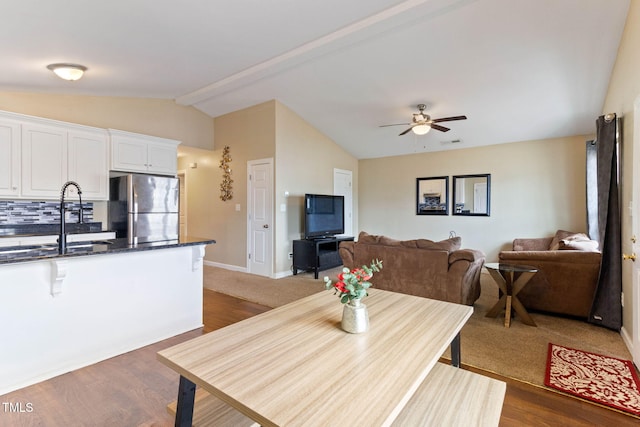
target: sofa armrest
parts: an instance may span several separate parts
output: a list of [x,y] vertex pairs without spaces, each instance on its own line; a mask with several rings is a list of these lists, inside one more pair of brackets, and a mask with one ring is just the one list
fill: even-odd
[[344,266],[350,269],[354,268],[354,247],[355,243],[352,241],[344,241],[340,242],[338,251]]
[[478,250],[470,249],[461,249],[450,252],[448,260],[449,264],[450,265],[457,261],[462,260],[468,261],[472,263],[478,260],[486,258],[485,257],[484,253]]
[[543,251],[548,250],[554,237],[548,237],[546,238],[524,238],[514,239],[513,244],[513,251]]

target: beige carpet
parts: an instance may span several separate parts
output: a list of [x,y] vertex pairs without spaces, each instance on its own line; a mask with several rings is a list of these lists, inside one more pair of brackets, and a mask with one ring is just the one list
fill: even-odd
[[[523,325],[516,316],[513,320],[510,328],[504,328],[504,317],[490,318],[484,316],[498,299],[497,287],[488,274],[482,274],[482,294],[474,306],[474,314],[461,331],[462,363],[543,387],[548,342],[568,347],[624,359],[632,359],[630,354],[618,333],[580,321],[533,313],[532,316],[538,327]],[[204,272],[205,287],[223,293],[271,307],[277,307],[314,293],[324,291],[323,276],[327,275],[334,278],[340,268],[321,272],[317,281],[310,272],[280,279],[273,279],[212,267],[205,267]]]

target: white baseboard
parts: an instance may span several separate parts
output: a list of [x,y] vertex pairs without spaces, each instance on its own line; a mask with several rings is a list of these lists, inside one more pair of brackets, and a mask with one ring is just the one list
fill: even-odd
[[634,354],[633,347],[633,341],[626,328],[623,326],[621,329],[620,334],[623,340],[629,351],[632,355]]
[[207,266],[217,267],[233,271],[242,272],[247,273],[248,271],[247,267],[238,266],[220,263],[217,262],[204,260],[203,264]]
[[276,279],[280,279],[285,277],[292,276],[293,274],[291,270],[287,270],[289,271],[282,271],[275,274],[274,277]]

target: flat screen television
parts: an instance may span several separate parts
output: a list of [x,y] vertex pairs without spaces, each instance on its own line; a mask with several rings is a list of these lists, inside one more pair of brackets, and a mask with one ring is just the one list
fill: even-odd
[[313,194],[305,194],[304,214],[305,226],[305,230],[304,235],[305,239],[315,239],[332,236],[344,233],[344,196],[325,195]]

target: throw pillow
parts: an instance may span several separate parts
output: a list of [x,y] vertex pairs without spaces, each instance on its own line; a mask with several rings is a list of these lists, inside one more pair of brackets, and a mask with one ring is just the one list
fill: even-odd
[[565,240],[560,241],[560,250],[575,250],[591,252],[598,252],[598,242],[593,240],[579,241]]
[[590,239],[586,234],[582,233],[577,233],[560,240],[559,245],[559,250],[569,250],[594,251],[598,251],[598,242]]
[[562,230],[557,230],[557,231],[549,246],[549,250],[559,250],[560,242],[560,240],[567,238],[569,236],[577,234],[578,233]]

